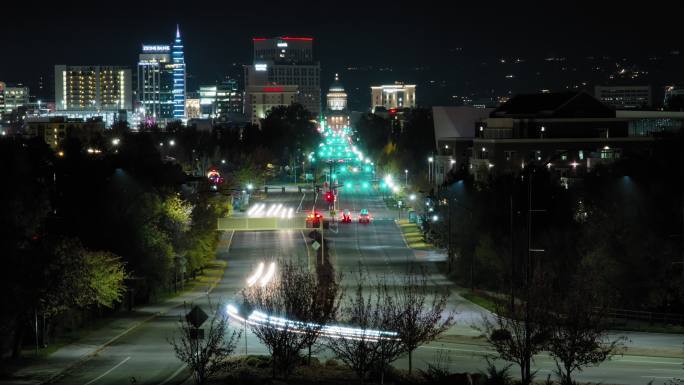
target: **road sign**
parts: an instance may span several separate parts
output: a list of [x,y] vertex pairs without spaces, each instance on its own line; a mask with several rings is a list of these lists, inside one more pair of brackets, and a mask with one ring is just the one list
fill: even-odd
[[191,328],[190,331],[190,338],[193,339],[203,339],[204,337],[204,329],[195,328]]
[[314,251],[317,251],[320,247],[321,246],[319,242],[315,241],[312,243],[312,247]]
[[186,320],[192,325],[196,328],[199,328],[208,318],[208,316],[199,306],[195,305],[186,316]]

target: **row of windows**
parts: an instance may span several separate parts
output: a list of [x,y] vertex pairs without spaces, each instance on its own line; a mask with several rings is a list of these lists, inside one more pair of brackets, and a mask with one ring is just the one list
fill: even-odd
[[[553,159],[564,161],[570,160],[571,155],[576,154],[576,159],[581,161],[586,159],[588,157],[599,157],[602,159],[615,159],[620,157],[621,153],[621,149],[616,149],[604,148],[599,151],[593,152],[582,150],[574,151],[560,150],[556,150]],[[540,161],[544,158],[541,150],[535,150],[528,153],[527,159]],[[517,151],[513,150],[505,150],[504,155],[506,161],[512,161],[516,160]],[[479,151],[478,155],[478,159],[488,159],[489,155],[487,151]]]

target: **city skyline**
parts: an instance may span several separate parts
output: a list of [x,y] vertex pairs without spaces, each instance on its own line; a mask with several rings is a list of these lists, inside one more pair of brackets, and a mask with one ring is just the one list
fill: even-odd
[[[255,13],[252,5],[216,5],[213,12],[197,8],[178,13],[173,6],[157,10],[150,6],[136,7],[123,24],[116,16],[103,16],[97,20],[80,17],[86,13],[75,5],[53,8],[41,8],[30,13],[36,22],[30,29],[13,28],[17,20],[9,20],[5,42],[7,51],[16,53],[17,60],[0,62],[2,81],[25,84],[38,94],[51,95],[50,67],[43,58],[69,64],[134,65],[142,43],[168,40],[169,33],[178,23],[182,29],[188,72],[188,89],[219,82],[227,76],[242,80],[242,65],[251,63],[252,38],[263,36],[309,36],[315,39],[314,55],[321,61],[321,80],[332,79],[334,73],[340,73],[346,80],[352,108],[357,109],[354,100],[363,97],[365,106],[370,98],[369,82],[387,83],[400,80],[424,86],[439,85],[424,102],[428,105],[453,104],[453,96],[481,95],[493,88],[496,95],[533,91],[549,87],[557,89],[582,83],[592,73],[579,68],[572,74],[558,71],[560,76],[545,71],[546,78],[558,78],[558,84],[543,84],[534,75],[547,63],[543,60],[550,57],[568,58],[568,62],[608,56],[613,63],[626,59],[627,64],[665,72],[662,76],[669,83],[682,82],[682,77],[674,78],[670,68],[681,68],[682,60],[676,25],[657,18],[648,10],[640,12],[610,3],[590,7],[579,5],[563,10],[562,17],[550,6],[488,4],[494,12],[483,6],[468,5],[451,12],[438,12],[446,9],[439,3],[429,3],[421,7],[400,4],[396,7],[364,6],[359,13],[350,4],[337,10],[329,17],[315,6],[301,4],[305,12],[300,13],[268,2],[267,11]],[[78,20],[91,33],[81,34],[64,27]],[[672,2],[660,6],[670,14],[681,12],[682,5]],[[512,70],[494,62],[500,59],[513,63],[520,58],[522,64]],[[638,16],[639,33],[627,32],[632,18]],[[652,57],[661,58],[666,64],[649,62]],[[422,73],[421,67],[430,69],[429,77]],[[46,87],[39,91],[40,78]],[[56,28],[61,31],[57,34],[49,33]]]

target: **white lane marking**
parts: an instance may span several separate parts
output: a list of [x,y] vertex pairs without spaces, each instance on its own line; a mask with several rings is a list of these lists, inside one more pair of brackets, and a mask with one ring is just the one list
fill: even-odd
[[612,361],[627,362],[633,363],[648,364],[655,364],[676,365],[681,365],[681,362],[669,362],[659,361],[641,360],[637,360],[621,359],[617,358]]
[[641,378],[659,379],[674,379],[674,377],[670,376],[669,377],[659,376],[641,376]]
[[302,205],[303,203],[304,198],[305,200],[306,194],[307,193],[302,193],[302,197],[298,206],[296,212],[300,212],[301,210]]
[[169,382],[181,372],[186,367],[185,365],[181,365],[176,371],[164,380],[164,381],[160,383],[160,385],[164,385]]
[[132,357],[128,356],[116,365],[94,379],[90,381],[83,385],[89,385],[97,381],[105,376],[126,362]]
[[495,354],[495,352],[493,351],[471,350],[473,349],[452,348],[445,347],[429,346],[421,346],[418,348],[427,349],[447,350],[454,351],[472,352],[474,353]]

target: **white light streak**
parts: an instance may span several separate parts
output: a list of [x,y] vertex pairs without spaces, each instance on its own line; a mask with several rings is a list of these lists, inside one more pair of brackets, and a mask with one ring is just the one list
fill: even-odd
[[258,266],[257,270],[252,276],[248,277],[247,282],[248,286],[253,286],[261,276],[263,273],[264,268],[264,264],[262,261]]
[[275,262],[271,262],[269,266],[269,268],[265,275],[264,274],[262,278],[261,277],[260,284],[262,287],[267,285],[272,279],[275,274]]
[[285,330],[297,333],[302,333],[308,330],[314,330],[319,329],[321,335],[330,338],[343,338],[361,340],[366,340],[370,342],[377,342],[383,339],[396,339],[398,334],[396,332],[365,329],[336,325],[322,325],[291,320],[282,317],[270,316],[258,310],[254,310],[246,319],[240,315],[237,308],[233,305],[228,305],[226,309],[228,315],[242,323],[247,323],[251,325],[267,325],[279,330]]

